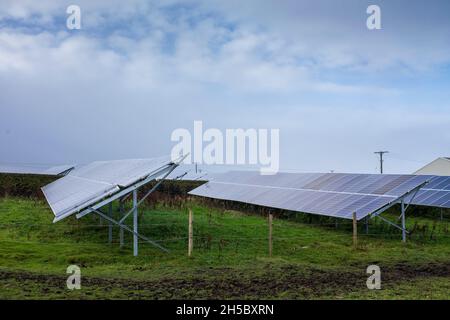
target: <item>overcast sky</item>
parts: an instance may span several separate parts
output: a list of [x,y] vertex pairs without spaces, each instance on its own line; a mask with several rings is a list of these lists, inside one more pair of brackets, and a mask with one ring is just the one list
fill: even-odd
[[[450,1],[351,0],[339,1],[224,0],[220,1],[94,1],[2,0],[0,7],[0,162],[45,164],[80,163],[103,159],[142,158],[169,154],[174,144],[170,139],[171,132],[178,128],[193,129],[193,120],[202,120],[205,128],[280,128],[280,169],[304,171],[378,172],[377,150],[390,150],[384,166],[387,173],[410,173],[438,156],[450,156]],[[366,10],[369,3],[381,6],[382,30],[367,30]],[[66,25],[66,7],[75,3],[81,7],[81,30],[67,30]]]

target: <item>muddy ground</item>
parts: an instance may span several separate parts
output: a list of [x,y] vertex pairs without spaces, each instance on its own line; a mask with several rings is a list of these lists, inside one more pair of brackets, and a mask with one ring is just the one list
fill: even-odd
[[[16,290],[28,292],[24,297],[37,298],[78,298],[145,299],[264,299],[278,298],[304,299],[343,294],[366,289],[366,281],[368,276],[365,271],[365,267],[361,267],[361,272],[326,271],[318,269],[300,269],[292,264],[283,267],[273,268],[269,264],[264,272],[253,275],[247,271],[223,268],[219,269],[207,269],[185,278],[165,278],[158,280],[134,280],[82,276],[82,295],[70,296],[66,286],[66,277],[60,276],[11,271],[0,271],[0,286],[17,286]],[[450,263],[442,264],[433,263],[424,265],[416,266],[405,264],[399,264],[381,269],[382,275],[382,286],[386,288],[402,281],[412,281],[417,278],[436,277],[450,277]],[[358,269],[352,266],[352,270]]]

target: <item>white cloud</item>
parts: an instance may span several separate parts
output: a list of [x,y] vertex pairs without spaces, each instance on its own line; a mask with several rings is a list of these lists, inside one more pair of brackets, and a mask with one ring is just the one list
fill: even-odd
[[[8,145],[10,157],[39,157],[38,161],[67,162],[109,158],[157,155],[170,151],[170,131],[178,127],[189,127],[194,119],[204,120],[208,126],[225,127],[279,127],[286,142],[283,162],[293,164],[303,151],[309,154],[300,165],[303,169],[321,164],[327,169],[333,159],[327,157],[327,153],[342,150],[339,161],[345,171],[344,157],[349,155],[356,160],[348,162],[348,167],[362,169],[360,152],[370,153],[374,145],[390,145],[394,148],[401,148],[413,138],[425,145],[421,132],[450,125],[443,112],[427,112],[419,106],[405,108],[388,103],[391,98],[401,99],[403,88],[363,79],[398,73],[398,69],[407,68],[414,76],[448,61],[447,44],[428,30],[415,33],[426,43],[418,53],[416,43],[402,34],[384,30],[383,36],[368,36],[365,30],[352,30],[364,17],[345,10],[332,14],[317,7],[289,2],[284,7],[273,2],[222,2],[217,7],[206,1],[202,5],[185,3],[186,9],[170,9],[171,2],[81,1],[83,28],[80,32],[67,30],[55,22],[65,11],[65,2],[46,1],[4,2],[0,3],[0,19],[7,17],[21,20],[0,30],[0,86],[3,90],[0,100],[0,126],[9,130],[8,136],[0,131],[0,145]],[[449,142],[442,136],[443,141],[425,146],[431,152]],[[33,24],[43,28],[22,27],[21,22],[33,17]],[[350,15],[349,24],[342,23],[342,19]],[[379,110],[371,110],[369,105],[379,105]],[[319,157],[331,162],[314,162]]]

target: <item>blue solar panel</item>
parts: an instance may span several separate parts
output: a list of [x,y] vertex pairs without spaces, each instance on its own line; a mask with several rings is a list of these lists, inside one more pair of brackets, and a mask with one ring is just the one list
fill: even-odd
[[[450,208],[450,177],[446,176],[435,176],[427,185],[422,188],[412,200],[411,204],[418,205],[435,207],[446,208]],[[410,201],[412,197],[410,197],[406,200]]]
[[358,220],[394,202],[400,197],[430,180],[433,176],[356,174],[330,173],[279,173],[275,175],[267,176],[261,175],[257,172],[243,171],[235,171],[216,176],[211,181],[190,192],[189,194],[218,199],[234,201],[275,208],[343,218],[352,218],[352,214],[356,212]]

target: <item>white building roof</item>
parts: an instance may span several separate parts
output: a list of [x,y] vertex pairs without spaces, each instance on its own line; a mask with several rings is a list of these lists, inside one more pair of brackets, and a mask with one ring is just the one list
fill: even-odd
[[440,157],[431,162],[418,170],[413,174],[422,175],[433,175],[446,176],[450,176],[450,158],[448,157]]

